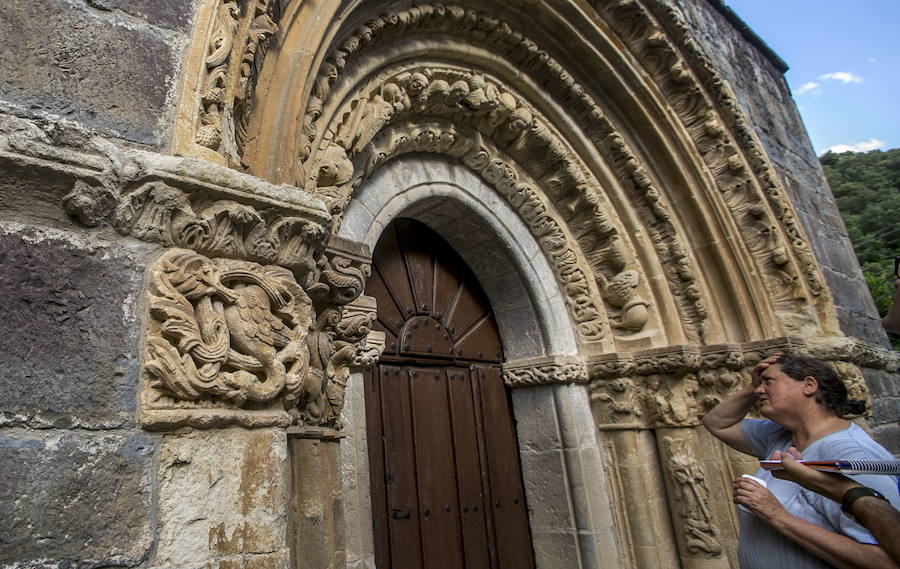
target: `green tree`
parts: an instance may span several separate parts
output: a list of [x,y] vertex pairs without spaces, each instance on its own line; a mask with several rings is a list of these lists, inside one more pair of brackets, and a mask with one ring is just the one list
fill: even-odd
[[[827,153],[819,158],[827,177],[868,285],[881,315],[885,314],[891,303],[893,293],[894,271],[894,257],[900,254],[900,148],[886,151]],[[894,349],[900,348],[900,340],[893,338]]]

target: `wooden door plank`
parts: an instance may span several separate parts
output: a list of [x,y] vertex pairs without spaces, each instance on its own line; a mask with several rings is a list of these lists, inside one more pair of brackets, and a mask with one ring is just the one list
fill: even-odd
[[415,446],[418,487],[422,514],[420,518],[423,549],[425,553],[425,569],[464,569],[460,533],[456,471],[446,383],[441,380],[441,370],[433,368],[410,368],[415,436]]
[[482,475],[482,464],[479,455],[471,375],[467,368],[445,368],[444,376],[449,392],[454,444],[456,451],[456,462],[459,493],[459,508],[466,569],[490,569],[490,556],[487,542],[488,538],[486,525]]
[[420,528],[418,485],[416,478],[416,463],[413,417],[410,383],[410,374],[407,367],[383,366],[381,387],[382,419],[384,427],[386,508],[391,564],[391,569],[423,569],[423,555]]
[[533,553],[516,437],[511,409],[499,369],[480,365],[477,374],[484,419],[484,436],[493,503],[492,508],[499,569],[533,569]]
[[415,301],[410,284],[406,263],[403,257],[401,245],[398,240],[396,226],[385,231],[373,256],[373,262],[377,267],[389,294],[405,318],[415,314]]
[[397,219],[397,226],[400,243],[404,253],[409,280],[416,305],[415,310],[416,314],[426,314],[430,315],[433,310],[434,288],[434,256],[435,248],[433,240],[421,239],[421,231],[417,223],[407,219]]
[[383,418],[381,404],[381,378],[383,366],[379,366],[364,374],[364,392],[366,408],[366,418],[367,436],[371,478],[370,482],[372,497],[371,502],[372,508],[374,543],[376,564],[380,567],[391,567],[389,528],[386,506],[387,500],[387,491],[385,482],[384,444]]

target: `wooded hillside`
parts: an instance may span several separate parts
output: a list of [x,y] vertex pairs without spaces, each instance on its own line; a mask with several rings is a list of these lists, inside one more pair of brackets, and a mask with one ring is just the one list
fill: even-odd
[[863,153],[826,153],[820,159],[867,281],[881,315],[885,314],[890,304],[893,291],[894,256],[900,255],[900,148],[886,151],[874,151]]

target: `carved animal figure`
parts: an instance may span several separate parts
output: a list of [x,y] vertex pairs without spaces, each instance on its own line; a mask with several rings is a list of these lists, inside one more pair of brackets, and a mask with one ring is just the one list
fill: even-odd
[[[239,355],[247,355],[258,360],[265,375],[262,388],[248,391],[248,398],[261,401],[269,399],[283,389],[288,378],[284,362],[297,358],[305,345],[302,341],[293,339],[291,329],[272,313],[270,297],[263,287],[257,284],[236,283],[232,289],[235,298],[234,303],[224,306],[224,315],[229,330],[232,349],[239,353],[228,357],[237,360],[245,359]],[[247,372],[239,371],[233,375],[249,380],[251,375],[253,384],[257,382],[256,378]]]

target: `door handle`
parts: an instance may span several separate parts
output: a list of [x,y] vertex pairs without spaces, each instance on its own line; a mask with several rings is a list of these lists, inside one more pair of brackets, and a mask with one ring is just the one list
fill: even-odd
[[394,508],[391,512],[391,518],[396,520],[405,519],[410,519],[411,515],[411,509],[406,509]]

